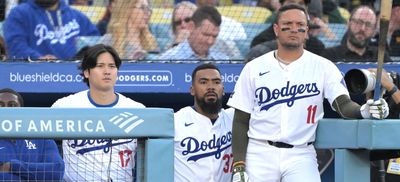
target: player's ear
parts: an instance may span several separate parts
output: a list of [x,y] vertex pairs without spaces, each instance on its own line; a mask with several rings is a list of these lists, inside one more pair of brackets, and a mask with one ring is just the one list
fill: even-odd
[[83,74],[84,72],[84,77],[87,78],[88,78],[90,74],[88,69],[84,70]]
[[191,86],[190,89],[190,93],[193,97],[195,94],[195,92],[193,86]]
[[278,26],[275,22],[275,24],[273,24],[273,28],[275,36],[278,37]]
[[[305,35],[307,37],[304,37],[308,40],[310,38],[309,33],[309,28],[307,25]],[[305,46],[305,43],[304,44]]]

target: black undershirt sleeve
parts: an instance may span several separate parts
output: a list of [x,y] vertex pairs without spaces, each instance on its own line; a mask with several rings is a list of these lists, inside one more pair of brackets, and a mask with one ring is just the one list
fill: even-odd
[[361,119],[363,118],[360,111],[360,105],[353,101],[352,101],[348,95],[340,95],[333,101],[332,106],[340,116],[346,119]]
[[235,109],[234,118],[233,117],[232,136],[232,150],[234,158],[234,162],[241,161],[245,161],[248,143],[248,137],[247,133],[249,129],[249,126],[250,114],[237,109]]

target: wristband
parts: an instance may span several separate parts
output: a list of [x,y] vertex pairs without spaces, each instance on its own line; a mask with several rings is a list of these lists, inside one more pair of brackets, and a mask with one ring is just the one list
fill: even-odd
[[241,165],[245,166],[245,162],[243,161],[236,161],[238,162],[234,162],[232,166],[234,167],[237,166]]
[[394,86],[391,90],[387,92],[387,93],[388,96],[392,96],[394,93],[398,91],[398,90],[397,86]]

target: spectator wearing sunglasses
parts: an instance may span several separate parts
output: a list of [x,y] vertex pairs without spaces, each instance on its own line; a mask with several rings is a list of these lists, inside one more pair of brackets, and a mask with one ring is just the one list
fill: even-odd
[[173,11],[172,23],[173,43],[168,47],[173,47],[177,45],[187,39],[190,34],[189,26],[188,26],[192,19],[191,20],[193,13],[197,10],[197,6],[189,1],[182,1],[176,5]]
[[[198,28],[195,22],[197,20],[199,27],[201,24],[201,20],[207,19],[205,14],[199,15],[195,15],[198,17],[193,19],[193,14],[198,9],[196,5],[188,1],[182,1],[176,5],[173,11],[172,24],[172,29],[173,37],[171,42],[167,45],[167,49],[171,49],[176,47],[180,44],[186,42],[186,44],[182,44],[181,46],[186,45],[184,47],[193,49],[190,51],[185,51],[184,50],[185,54],[179,53],[173,53],[178,55],[173,56],[169,53],[160,57],[162,59],[173,59],[178,57],[188,59],[227,59],[227,57],[235,59],[240,59],[241,57],[240,52],[234,43],[231,44],[227,41],[211,36],[211,35],[208,29],[206,32],[203,31],[199,34]],[[202,41],[208,37],[213,37],[207,41]],[[207,17],[212,20],[209,22],[215,22],[211,16]],[[192,32],[198,33],[196,34],[198,35],[190,36]],[[203,57],[199,55],[203,53]],[[219,29],[217,33],[219,36]],[[218,54],[220,55],[214,55],[214,53]],[[194,31],[195,28],[198,31]],[[208,35],[202,35],[204,34],[210,34]],[[167,50],[168,53],[171,50]]]
[[104,36],[102,42],[103,44],[110,45],[116,49],[122,59],[131,59],[140,60],[145,58],[149,52],[155,53],[159,53],[159,48],[155,38],[150,31],[149,26],[149,22],[152,12],[150,5],[148,0],[132,0],[130,1],[114,1],[112,5],[111,14],[111,18],[107,28],[107,32]]

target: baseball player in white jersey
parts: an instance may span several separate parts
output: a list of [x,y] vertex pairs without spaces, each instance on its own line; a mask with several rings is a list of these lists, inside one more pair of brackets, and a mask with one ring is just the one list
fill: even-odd
[[233,139],[232,146],[234,157],[233,181],[299,182],[303,181],[312,182],[320,182],[316,153],[313,145],[318,122],[323,116],[323,98],[327,99],[335,110],[344,118],[375,118],[382,119],[388,115],[388,108],[386,102],[382,99],[375,102],[371,100],[361,107],[350,99],[343,77],[337,67],[328,60],[303,49],[303,43],[306,38],[308,29],[307,13],[303,6],[295,4],[288,4],[281,7],[278,12],[274,28],[278,44],[278,50],[270,52],[248,63],[243,69],[234,89],[234,93],[228,101],[228,105],[235,108],[233,127]]
[[[133,170],[135,166],[135,161],[134,159],[136,151],[137,143],[136,139],[85,139],[81,140],[63,140],[63,156],[65,163],[65,172],[64,179],[67,181],[121,181],[132,182],[134,178]],[[89,89],[57,100],[52,106],[54,108],[91,108],[102,107],[125,108],[145,108],[143,104],[134,101],[114,91],[114,87],[117,79],[117,73],[121,64],[121,60],[116,52],[112,47],[100,44],[89,48],[85,54],[80,68],[85,81],[88,85]]]
[[190,181],[201,182],[231,182],[233,158],[231,150],[232,132],[233,109],[222,109],[222,98],[224,94],[224,89],[220,72],[218,68],[212,64],[202,64],[195,68],[192,74],[192,85],[190,89],[192,97],[194,95],[194,106],[188,106],[175,113],[175,137],[174,141],[175,149],[175,155],[174,159],[175,169],[174,177],[176,182],[186,182]]

